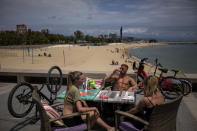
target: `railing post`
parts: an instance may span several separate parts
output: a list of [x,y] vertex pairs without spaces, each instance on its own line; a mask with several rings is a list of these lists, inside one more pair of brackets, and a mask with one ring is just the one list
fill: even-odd
[[23,76],[20,72],[18,75],[17,73],[17,83],[24,82],[25,81],[24,74]]

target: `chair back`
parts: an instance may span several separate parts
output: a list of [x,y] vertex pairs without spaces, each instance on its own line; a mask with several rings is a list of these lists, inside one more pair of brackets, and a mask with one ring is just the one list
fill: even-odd
[[148,130],[153,131],[172,131],[176,130],[176,119],[179,106],[183,96],[180,96],[176,99],[171,101],[156,105],[154,108],[152,113],[150,117],[149,123]]
[[114,90],[114,87],[115,81],[112,81],[106,82],[104,79],[101,85],[101,89],[104,90]]
[[39,113],[41,123],[40,130],[41,131],[52,131],[49,121],[49,117],[47,116],[46,112],[41,103],[41,101],[40,96],[39,96],[37,87],[34,87],[33,93],[32,94],[32,98],[36,105],[36,107]]

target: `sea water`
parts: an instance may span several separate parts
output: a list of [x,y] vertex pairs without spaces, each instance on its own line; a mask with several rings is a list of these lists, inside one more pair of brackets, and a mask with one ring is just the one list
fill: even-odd
[[133,56],[137,57],[141,59],[146,57],[149,58],[149,62],[154,65],[154,61],[157,57],[159,62],[160,63],[162,64],[164,68],[171,69],[175,69],[180,70],[185,73],[189,73],[193,74],[194,72],[196,75],[197,71],[197,44],[177,44],[175,45],[156,46],[143,47],[132,49],[128,51],[129,54]]

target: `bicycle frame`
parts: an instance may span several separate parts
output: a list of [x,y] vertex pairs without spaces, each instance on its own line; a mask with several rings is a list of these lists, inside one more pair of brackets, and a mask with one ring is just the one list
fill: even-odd
[[166,78],[161,75],[160,76],[160,77],[157,79],[159,79],[159,83],[163,80],[163,81],[165,84],[165,86],[161,84],[159,84],[159,89],[160,88],[171,90],[170,86],[171,88],[171,84],[169,84],[169,82],[165,79]]
[[139,63],[139,67],[138,68],[136,67],[136,63],[133,63],[133,70],[137,69],[137,76],[136,75],[137,79],[137,83],[142,82],[147,76],[148,78],[147,74],[144,69],[144,65],[145,63],[144,62],[149,58],[143,58]]
[[145,78],[147,77],[147,75],[145,71],[143,70],[145,69],[140,69],[142,70],[138,70],[137,75],[137,77],[141,76]]
[[[38,93],[41,99],[44,100],[42,99],[48,100],[46,101],[50,104],[48,105],[52,105],[53,103],[56,99],[56,97],[55,98],[54,100],[52,97],[52,95],[54,95],[54,93],[50,93],[50,98],[49,98],[44,94],[40,91],[44,88],[45,84],[42,84],[41,88],[39,90],[38,88]],[[38,110],[36,106],[35,114],[32,118],[31,120],[31,124],[32,122],[33,124],[37,122],[40,118],[39,119]],[[55,97],[56,95],[57,93],[56,92]]]
[[53,94],[55,97],[57,95],[57,92],[56,94],[52,93],[50,93],[50,98],[48,98],[45,94],[44,95],[41,91],[45,85],[46,84],[42,84],[41,88],[38,90],[38,95],[39,93],[40,98],[47,100],[48,103],[49,101],[49,105],[53,104],[53,103],[56,99],[56,97],[55,98],[54,100],[52,97]]

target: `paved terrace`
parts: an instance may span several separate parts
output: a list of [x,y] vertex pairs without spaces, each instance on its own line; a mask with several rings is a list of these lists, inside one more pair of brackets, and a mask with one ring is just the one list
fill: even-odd
[[[7,108],[7,102],[9,93],[13,87],[17,84],[17,82],[23,81],[27,81],[34,84],[38,83],[42,83],[46,81],[47,71],[49,70],[37,70],[36,72],[31,70],[0,70],[0,100],[0,129],[3,131],[9,131],[14,128],[17,124],[25,120],[33,114],[33,110],[26,118],[15,118],[10,115]],[[197,97],[197,93],[193,92],[188,96],[184,97],[181,104],[178,112],[177,121],[177,131],[196,131],[197,127],[197,103],[196,105]],[[18,130],[23,131],[29,130],[27,131],[39,131],[40,123],[38,122],[35,124],[29,124]],[[93,78],[104,78],[104,77],[108,72],[84,72],[86,76]],[[186,74],[186,76],[193,84],[193,91],[196,91],[197,87],[196,82],[197,84],[197,75],[195,74]],[[65,79],[68,72],[69,71],[63,71],[64,83],[65,84],[66,83]],[[134,78],[135,78],[135,74],[129,74]],[[49,94],[46,89],[45,93]],[[65,89],[65,85],[62,89],[62,90]],[[139,97],[141,96],[136,96]]]
[[[189,95],[183,98],[183,99],[180,105],[177,118],[177,131],[196,131],[197,127],[197,103],[196,105],[197,97],[197,93],[195,92],[194,92]],[[15,83],[0,83],[0,123],[0,127],[1,131],[11,131],[11,129],[13,129],[19,123],[25,120],[33,114],[33,110],[26,118],[15,118],[10,115],[7,108],[7,103],[8,97],[10,90],[17,84]],[[18,130],[21,131],[39,131],[40,126],[40,122],[35,123],[37,124],[29,124]],[[96,129],[94,130],[100,131],[104,130],[102,129]],[[47,91],[43,90],[46,94],[49,94]],[[65,89],[65,86],[63,86],[62,90]],[[136,96],[139,97],[141,96]]]

